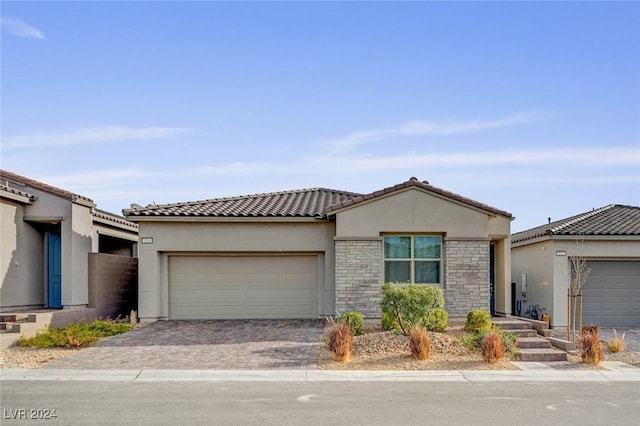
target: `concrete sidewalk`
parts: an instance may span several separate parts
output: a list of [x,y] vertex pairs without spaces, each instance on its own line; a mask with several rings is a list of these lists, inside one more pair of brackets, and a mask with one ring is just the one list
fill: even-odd
[[330,381],[387,381],[480,382],[503,381],[545,382],[640,382],[640,368],[624,368],[613,370],[584,370],[562,371],[541,367],[523,370],[497,371],[349,371],[327,370],[159,370],[155,369],[103,370],[71,369],[0,369],[0,381],[21,381],[25,380],[48,381],[84,381],[141,382],[235,382],[241,381],[256,382],[307,382]]

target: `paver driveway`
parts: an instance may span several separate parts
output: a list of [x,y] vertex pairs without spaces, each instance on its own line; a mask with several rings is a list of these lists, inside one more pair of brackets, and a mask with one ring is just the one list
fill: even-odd
[[209,320],[205,321],[160,321],[146,325],[129,333],[104,340],[95,346],[47,364],[47,368],[113,369],[278,369],[316,369],[320,350],[324,322],[320,320]]

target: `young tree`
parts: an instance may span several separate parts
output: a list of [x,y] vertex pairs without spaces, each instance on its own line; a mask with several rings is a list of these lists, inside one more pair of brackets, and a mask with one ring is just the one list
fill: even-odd
[[580,302],[580,316],[578,319],[578,301],[582,296],[582,288],[588,279],[591,271],[583,250],[584,240],[584,236],[576,240],[576,250],[574,255],[569,257],[569,292],[568,315],[571,327],[571,341],[575,342],[579,331],[576,328],[577,321],[582,319],[582,310]]

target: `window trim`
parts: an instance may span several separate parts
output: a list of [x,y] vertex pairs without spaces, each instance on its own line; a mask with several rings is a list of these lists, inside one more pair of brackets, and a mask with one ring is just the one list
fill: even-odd
[[[395,261],[410,262],[410,284],[427,285],[434,285],[443,287],[443,245],[444,239],[442,234],[412,234],[402,233],[400,234],[390,233],[381,234],[382,238],[382,242],[383,274],[384,282],[388,282],[386,275],[386,263]],[[437,258],[415,258],[414,253],[415,249],[414,242],[414,237],[437,237],[439,240],[440,256]],[[410,237],[410,258],[387,258],[385,251],[385,239],[388,237]],[[428,261],[439,262],[439,270],[438,272],[439,282],[435,283],[415,283],[415,263],[418,261]]]

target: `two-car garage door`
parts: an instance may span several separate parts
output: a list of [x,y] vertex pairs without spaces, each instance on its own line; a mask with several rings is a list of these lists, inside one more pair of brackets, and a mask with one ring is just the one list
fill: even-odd
[[640,261],[593,261],[588,263],[591,269],[589,277],[583,288],[583,324],[594,324],[605,327],[629,326],[634,327],[640,326]]
[[317,318],[317,256],[170,256],[169,261],[169,319],[241,319],[294,318]]

